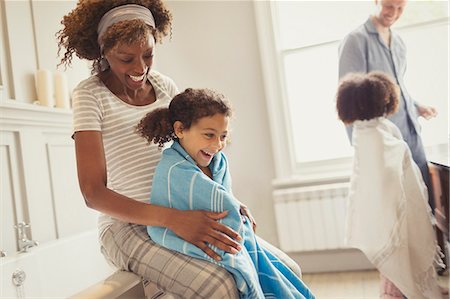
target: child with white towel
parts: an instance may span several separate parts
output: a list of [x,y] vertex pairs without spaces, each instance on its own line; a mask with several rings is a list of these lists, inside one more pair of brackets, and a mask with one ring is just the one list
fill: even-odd
[[402,138],[400,131],[386,116],[395,112],[399,104],[399,88],[388,75],[380,72],[372,72],[367,74],[352,73],[343,78],[340,82],[337,94],[337,110],[340,120],[347,124],[353,124],[353,143],[354,151],[353,172],[350,182],[346,237],[348,246],[360,249],[381,273],[380,298],[387,298],[432,299],[443,298],[437,282],[435,267],[436,263],[441,263],[440,254],[432,224],[431,212],[428,202],[428,194],[418,166],[414,163],[408,146]]

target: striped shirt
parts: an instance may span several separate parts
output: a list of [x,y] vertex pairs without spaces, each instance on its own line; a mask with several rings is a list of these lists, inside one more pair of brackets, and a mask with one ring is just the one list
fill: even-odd
[[[107,187],[115,192],[136,200],[148,202],[155,168],[161,157],[161,153],[155,144],[148,145],[146,140],[136,133],[136,125],[148,112],[161,107],[167,107],[172,98],[178,93],[177,87],[171,79],[155,71],[151,71],[148,78],[154,89],[156,96],[156,102],[143,106],[133,106],[121,100],[108,89],[97,76],[93,76],[79,83],[73,92],[74,132],[83,131],[101,131],[106,161],[107,181]],[[102,214],[99,223],[101,231],[112,223],[112,218]]]

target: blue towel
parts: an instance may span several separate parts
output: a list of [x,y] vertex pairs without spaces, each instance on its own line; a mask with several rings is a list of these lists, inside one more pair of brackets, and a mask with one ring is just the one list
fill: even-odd
[[175,141],[170,148],[164,150],[162,158],[157,167],[153,182],[150,203],[182,210],[204,210],[216,212],[228,211],[228,216],[219,221],[240,234],[243,238],[241,251],[237,254],[229,254],[211,245],[211,249],[221,255],[222,259],[219,263],[206,255],[202,250],[180,238],[167,228],[159,227],[147,227],[148,232],[152,240],[165,247],[179,252],[217,264],[227,269],[234,277],[241,298],[276,298],[280,299],[299,298],[315,298],[314,296],[299,278],[273,254],[259,245],[249,220],[241,215],[239,202],[234,198],[231,192],[231,180],[228,171],[228,163],[225,155],[221,152],[215,155],[209,167],[212,172],[213,180],[204,174],[179,143]]

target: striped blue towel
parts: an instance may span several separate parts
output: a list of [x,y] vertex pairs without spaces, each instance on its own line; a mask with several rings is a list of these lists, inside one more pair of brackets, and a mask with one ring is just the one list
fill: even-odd
[[150,236],[155,242],[167,248],[198,258],[204,259],[226,268],[234,277],[241,298],[276,298],[280,299],[299,298],[315,298],[308,288],[291,270],[269,251],[260,246],[253,231],[250,221],[240,214],[240,205],[231,192],[231,180],[228,171],[228,163],[225,155],[221,152],[215,155],[210,165],[213,177],[213,181],[199,169],[194,161],[186,152],[176,140],[169,149],[164,150],[162,159],[157,167],[153,182],[150,203],[182,210],[204,210],[216,212],[228,211],[228,216],[219,221],[240,234],[243,238],[241,251],[237,254],[229,254],[215,247],[211,248],[223,257],[220,262],[213,260],[197,247],[181,239],[170,230],[162,227],[147,227]]

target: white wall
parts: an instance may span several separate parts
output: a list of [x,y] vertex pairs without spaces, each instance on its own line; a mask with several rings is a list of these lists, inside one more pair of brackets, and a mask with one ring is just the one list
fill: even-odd
[[[449,122],[449,57],[449,41],[450,23],[447,19],[441,22],[431,23],[420,26],[401,28],[399,32],[407,47],[407,58],[408,64],[405,76],[405,83],[411,96],[420,103],[433,106],[438,110],[438,116],[429,121],[419,117],[422,127],[421,133],[425,146],[428,146],[447,143],[444,155],[445,157],[442,161],[448,160]],[[436,158],[433,152],[433,148],[429,148],[427,154],[428,159]]]
[[270,242],[277,244],[271,182],[275,173],[262,75],[256,30],[253,2],[249,1],[168,1],[167,4],[174,16],[172,41],[166,38],[158,47],[155,60],[155,68],[174,79],[180,90],[190,87],[205,87],[215,89],[227,96],[232,102],[235,116],[232,123],[231,143],[226,150],[230,162],[234,193],[237,198],[249,206],[258,224],[258,234]]

